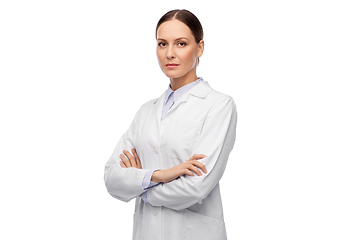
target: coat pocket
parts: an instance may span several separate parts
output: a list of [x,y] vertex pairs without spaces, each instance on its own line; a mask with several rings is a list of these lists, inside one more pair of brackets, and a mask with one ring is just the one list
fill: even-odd
[[183,221],[184,228],[183,231],[183,239],[186,240],[200,239],[213,240],[227,240],[225,225],[224,221],[217,220],[185,209]]

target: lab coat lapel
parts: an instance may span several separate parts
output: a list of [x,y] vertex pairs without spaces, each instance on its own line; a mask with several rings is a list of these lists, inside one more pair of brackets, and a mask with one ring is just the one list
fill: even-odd
[[181,104],[185,102],[191,97],[193,96],[201,98],[205,98],[208,94],[212,90],[207,81],[204,81],[199,83],[182,96],[181,96],[179,100],[174,103],[174,104],[168,112],[167,114],[168,114],[172,111],[173,111]]
[[[175,110],[178,106],[184,102],[186,102],[190,96],[190,95],[201,98],[205,98],[212,90],[210,86],[207,81],[202,81],[195,86],[182,96],[180,98],[178,101],[176,101],[167,114],[171,113],[170,112]],[[158,99],[154,101],[156,115],[159,129],[160,129],[161,119],[162,114],[163,106],[165,100],[166,90]]]
[[189,93],[191,90],[190,91],[186,93],[177,100],[169,110],[167,113],[168,114],[173,111],[182,103],[187,101],[190,93]]

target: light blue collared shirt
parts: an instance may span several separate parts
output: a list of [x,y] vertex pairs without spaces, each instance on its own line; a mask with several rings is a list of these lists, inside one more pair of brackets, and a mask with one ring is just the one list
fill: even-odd
[[[163,105],[162,117],[161,119],[165,118],[164,117],[173,105],[177,101],[186,93],[195,86],[202,81],[203,81],[202,76],[195,81],[185,85],[182,87],[174,91],[171,88],[170,83],[166,92],[165,99]],[[142,185],[143,189],[146,190],[159,184],[151,181],[151,177],[152,177],[154,171],[158,170],[160,169],[153,169],[149,171],[148,171],[145,176],[143,180]],[[145,191],[141,196],[141,197],[144,202],[148,202],[147,199],[147,191]],[[173,98],[173,104],[167,104],[170,98]]]

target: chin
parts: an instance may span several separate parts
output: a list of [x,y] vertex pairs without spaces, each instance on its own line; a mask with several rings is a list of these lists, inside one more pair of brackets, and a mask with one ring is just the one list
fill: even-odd
[[191,68],[190,70],[185,72],[183,71],[174,70],[164,69],[163,71],[165,75],[169,78],[180,78],[186,75],[190,72]]
[[163,71],[165,75],[169,78],[178,78],[183,76],[186,74],[182,74],[178,72],[166,70],[164,71]]
[[179,78],[185,75],[173,74],[169,73],[165,73],[165,75],[169,78],[175,78],[173,79]]

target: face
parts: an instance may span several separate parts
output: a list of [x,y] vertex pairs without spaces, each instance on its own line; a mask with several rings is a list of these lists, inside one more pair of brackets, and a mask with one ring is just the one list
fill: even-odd
[[204,43],[202,39],[199,43],[196,43],[195,38],[192,33],[189,27],[185,24],[178,20],[175,19],[165,22],[160,25],[157,32],[157,56],[160,67],[167,77],[172,78],[180,78],[185,76],[196,71],[197,58],[201,56],[203,52]]

